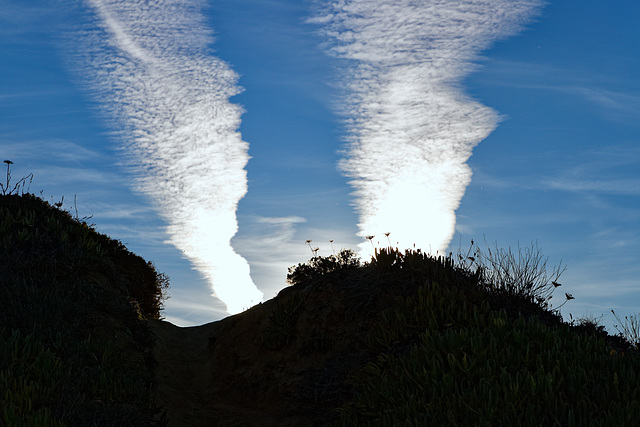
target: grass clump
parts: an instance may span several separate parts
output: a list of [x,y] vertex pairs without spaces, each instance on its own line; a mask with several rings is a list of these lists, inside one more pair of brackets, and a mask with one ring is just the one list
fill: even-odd
[[618,334],[633,345],[635,349],[640,349],[640,316],[638,315],[625,316],[623,323],[620,318],[615,312],[614,310],[610,310],[616,319],[617,323],[614,325],[615,329],[620,333]]
[[[566,269],[561,263],[553,267],[551,273],[546,272],[548,259],[543,256],[536,243],[524,248],[518,246],[517,250],[498,248],[497,244],[492,248],[483,249],[475,245],[472,239],[470,248],[465,255],[458,253],[459,267],[467,271],[475,270],[478,275],[479,283],[491,293],[521,298],[534,302],[543,307],[547,308],[555,290],[562,285],[557,281]],[[566,294],[566,301],[574,298],[570,294]]]
[[87,224],[32,194],[0,196],[0,336],[0,389],[3,394],[0,409],[0,425],[148,425],[152,416],[151,394],[153,387],[151,348],[152,337],[145,323],[146,318],[159,318],[168,283],[167,277],[158,273],[152,265],[126,249],[122,243],[100,234]]

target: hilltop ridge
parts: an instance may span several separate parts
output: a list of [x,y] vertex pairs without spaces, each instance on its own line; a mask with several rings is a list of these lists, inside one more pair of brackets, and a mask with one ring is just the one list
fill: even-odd
[[640,416],[640,359],[634,345],[590,322],[566,324],[539,296],[554,290],[550,282],[538,288],[495,282],[496,276],[451,257],[432,257],[417,250],[380,249],[370,262],[361,262],[350,250],[328,257],[315,257],[290,269],[287,286],[274,298],[233,316],[201,326],[181,328],[159,318],[169,279],[117,241],[96,232],[90,225],[30,194],[0,196],[0,337],[0,388],[4,393],[0,410],[0,424],[22,426],[58,425],[278,426],[433,425],[632,425]]
[[640,365],[636,350],[622,338],[609,336],[602,328],[587,322],[575,326],[564,323],[558,314],[532,299],[482,282],[481,273],[458,267],[451,258],[433,258],[419,251],[381,249],[369,263],[360,263],[349,250],[332,257],[318,257],[290,269],[289,280],[292,286],[282,290],[276,297],[237,315],[202,326],[182,328],[158,320],[151,323],[158,336],[154,353],[159,364],[157,404],[166,407],[171,426],[235,425],[250,426],[258,421],[262,426],[404,425],[616,425],[632,423],[640,413],[640,389],[635,381]]

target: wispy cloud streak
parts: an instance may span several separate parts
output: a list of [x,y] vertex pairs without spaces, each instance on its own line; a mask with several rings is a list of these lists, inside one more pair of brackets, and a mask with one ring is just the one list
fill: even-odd
[[[391,232],[390,238],[402,248],[417,246],[429,251],[445,250],[454,232],[456,210],[471,178],[472,172],[466,163],[474,147],[496,127],[499,117],[493,110],[471,99],[459,88],[462,78],[474,69],[472,61],[495,40],[515,33],[540,8],[540,2],[533,0],[423,0],[334,0],[311,21],[323,25],[329,52],[348,62],[344,80],[347,92],[343,112],[347,116],[348,146],[341,167],[351,177],[359,219],[359,236],[375,235],[381,237],[386,232]],[[369,241],[360,245],[363,253],[371,252]]]
[[136,187],[155,201],[167,223],[171,243],[182,250],[212,285],[215,295],[225,303],[230,313],[236,313],[262,300],[263,296],[250,279],[248,263],[232,249],[230,241],[237,231],[236,209],[239,201],[247,192],[246,164],[248,160],[248,144],[242,140],[238,130],[242,108],[229,102],[229,98],[238,93],[237,76],[226,63],[212,55],[207,46],[212,42],[211,31],[207,26],[201,12],[204,2],[197,0],[86,0],[95,20],[84,34],[85,45],[82,50],[90,85],[95,92],[101,105],[114,118],[130,164],[136,172]]

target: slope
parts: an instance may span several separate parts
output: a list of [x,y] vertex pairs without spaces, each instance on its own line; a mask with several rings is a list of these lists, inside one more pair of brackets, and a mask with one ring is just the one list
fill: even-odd
[[171,426],[231,426],[416,425],[631,425],[640,415],[640,388],[637,383],[640,362],[635,349],[619,337],[612,337],[594,324],[569,325],[534,298],[485,281],[488,272],[456,266],[450,257],[436,259],[417,251],[380,250],[370,263],[360,264],[349,251],[331,257],[317,258],[291,269],[289,279],[293,286],[284,289],[277,297],[237,315],[202,326],[181,329],[161,320],[151,324],[158,337],[154,353],[158,364],[157,377],[158,385],[157,404],[165,407]]
[[0,391],[0,424],[9,426],[90,425],[136,426],[149,424],[154,412],[151,399],[153,380],[151,351],[153,338],[144,319],[159,317],[164,291],[168,284],[166,277],[157,273],[153,266],[129,251],[119,242],[98,233],[89,225],[32,194],[7,194],[0,196]]

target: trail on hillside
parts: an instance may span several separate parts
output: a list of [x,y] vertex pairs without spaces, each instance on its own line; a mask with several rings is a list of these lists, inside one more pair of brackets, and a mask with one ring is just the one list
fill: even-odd
[[[242,340],[237,340],[235,351],[225,351],[221,346],[226,340],[216,343],[221,333],[230,329],[241,334],[242,322],[237,322],[230,318],[220,321],[194,327],[181,328],[162,320],[153,320],[149,323],[157,338],[154,353],[156,364],[155,375],[157,383],[155,405],[164,407],[169,421],[169,426],[216,426],[255,425],[256,420],[260,420],[261,425],[296,425],[294,424],[282,424],[270,411],[259,408],[260,404],[251,395],[249,389],[241,386],[241,382],[234,383],[233,377],[241,378],[244,374],[238,360],[238,352],[242,352]],[[233,328],[240,324],[240,329]]]
[[155,400],[156,404],[165,408],[171,421],[170,425],[199,426],[215,418],[215,411],[207,397],[212,393],[202,380],[207,369],[208,358],[206,350],[210,325],[205,325],[192,328],[180,328],[168,322],[152,320],[150,324],[157,338],[154,350],[154,356],[157,364],[155,374],[157,385]]
[[[272,315],[275,310],[281,312],[289,303],[300,301],[299,290],[290,289],[289,295],[260,304],[245,312],[216,322],[194,327],[178,327],[163,320],[150,320],[149,324],[156,337],[154,352],[157,387],[154,400],[156,405],[163,407],[169,420],[169,426],[280,426],[333,425],[337,417],[335,399],[328,389],[340,389],[342,377],[326,367],[333,366],[342,373],[343,364],[335,363],[338,347],[327,347],[309,351],[307,343],[296,339],[276,349],[266,347],[261,335],[273,325]],[[299,331],[309,331],[317,312],[306,321],[308,309],[296,321]],[[306,337],[307,333],[300,333],[299,337]]]

